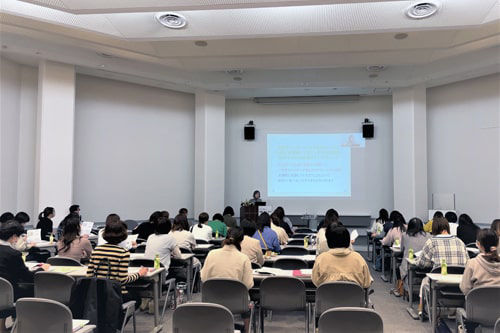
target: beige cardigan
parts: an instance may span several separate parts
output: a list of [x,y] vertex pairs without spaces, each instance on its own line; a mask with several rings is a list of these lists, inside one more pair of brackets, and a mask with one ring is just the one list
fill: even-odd
[[322,283],[336,281],[348,281],[357,283],[364,288],[368,288],[371,284],[372,280],[367,263],[360,254],[350,249],[342,248],[335,248],[323,253],[318,256],[313,267],[312,276],[312,281],[315,286],[320,286]]
[[207,256],[203,267],[201,271],[201,280],[205,281],[211,278],[230,278],[238,280],[244,283],[249,290],[253,285],[253,274],[250,260],[246,255],[242,253],[233,245],[225,245],[223,248],[210,251]]
[[468,261],[466,264],[464,272],[460,286],[461,291],[466,295],[471,289],[483,286],[496,286],[500,287],[500,262],[489,262],[484,259],[483,254],[481,254],[476,257]]
[[250,261],[258,264],[262,267],[264,263],[264,259],[262,249],[260,243],[260,241],[251,237],[245,235],[243,240],[241,243],[241,252],[249,257]]

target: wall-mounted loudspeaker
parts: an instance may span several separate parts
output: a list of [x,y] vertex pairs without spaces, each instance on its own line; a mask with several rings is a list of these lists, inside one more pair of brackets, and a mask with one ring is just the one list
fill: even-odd
[[255,140],[255,126],[253,122],[254,121],[249,121],[249,123],[244,126],[244,139],[250,141]]
[[368,118],[365,118],[364,124],[363,122],[362,125],[362,130],[363,138],[367,139],[375,137],[374,136],[374,124],[371,122],[370,122]]

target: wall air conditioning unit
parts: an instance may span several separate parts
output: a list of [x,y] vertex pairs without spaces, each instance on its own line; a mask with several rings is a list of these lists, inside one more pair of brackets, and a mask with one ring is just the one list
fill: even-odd
[[351,102],[357,101],[360,99],[360,95],[334,95],[330,96],[303,96],[281,97],[255,97],[253,102],[260,104],[307,104],[328,103]]

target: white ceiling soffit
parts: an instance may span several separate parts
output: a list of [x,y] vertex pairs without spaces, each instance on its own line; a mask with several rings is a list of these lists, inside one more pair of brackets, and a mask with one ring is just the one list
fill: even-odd
[[195,0],[144,0],[140,1],[134,0],[88,0],[84,1],[80,0],[20,0],[30,3],[76,14],[138,12],[165,11],[196,10],[211,10],[222,9],[245,8],[277,7],[290,6],[304,6],[326,4],[358,3],[379,2],[390,2],[399,0],[245,0],[207,0],[203,1]]
[[[120,38],[148,41],[155,40],[198,39],[247,38],[260,37],[320,35],[373,32],[402,31],[461,28],[468,26],[475,26],[499,19],[498,0],[433,0],[441,5],[437,14],[424,20],[412,20],[405,16],[405,11],[414,1],[400,1],[366,2],[320,5],[214,10],[201,10],[179,11],[188,21],[186,28],[173,30],[162,27],[155,19],[156,12],[146,12],[76,15],[48,8],[14,0],[1,0],[2,11],[20,16],[114,36]],[[50,0],[50,4],[66,2],[59,0]],[[73,3],[87,3],[83,1],[67,1]],[[279,5],[280,1],[274,1],[274,5]]]

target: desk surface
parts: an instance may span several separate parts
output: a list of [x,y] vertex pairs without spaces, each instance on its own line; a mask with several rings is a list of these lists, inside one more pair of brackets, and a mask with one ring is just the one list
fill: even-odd
[[[253,270],[253,274],[254,278],[260,278],[262,279],[270,276],[274,276],[293,277],[310,279],[312,274],[312,269],[290,270],[286,270],[275,268],[265,267],[264,267],[257,269]],[[299,270],[301,275],[295,276],[294,277],[294,272],[298,272]]]
[[198,249],[209,249],[214,247],[216,245],[212,244],[196,244],[195,250]]
[[58,246],[57,245],[57,243],[55,240],[51,243],[48,241],[46,241],[36,242],[34,246],[41,248],[54,247]]
[[309,262],[314,262],[316,258],[316,255],[276,255],[278,256],[274,256],[267,258],[265,256],[265,261],[270,262],[274,262],[278,259],[300,259]]
[[459,285],[462,279],[463,274],[450,274],[444,275],[437,273],[428,273],[425,275],[431,279],[431,280],[436,282],[439,284],[455,285]]
[[[131,260],[138,259],[147,259],[144,253],[132,253],[130,254],[130,258]],[[176,259],[187,260],[195,256],[195,254],[193,253],[181,253],[181,256],[178,258],[174,258]]]
[[[85,277],[87,272],[87,266],[50,266],[49,272],[56,272],[65,274],[76,277]],[[162,268],[156,269],[150,268],[147,272],[146,277],[151,277],[165,270]],[[141,267],[128,267],[128,273],[131,274],[137,273]],[[25,262],[26,266],[31,269],[35,266],[39,265],[39,263],[33,262]]]

